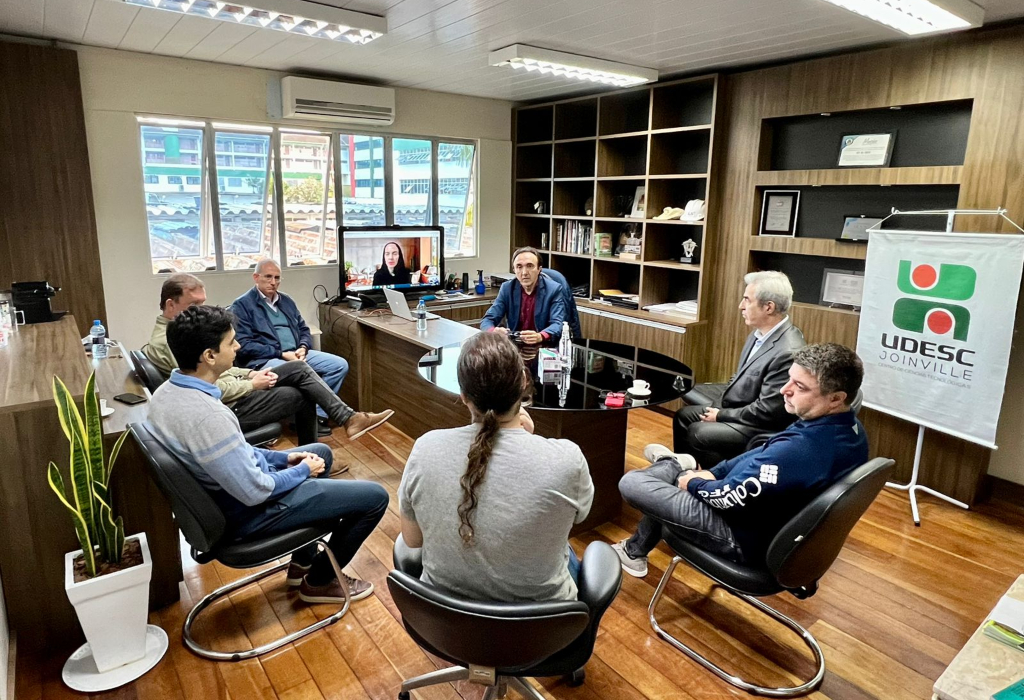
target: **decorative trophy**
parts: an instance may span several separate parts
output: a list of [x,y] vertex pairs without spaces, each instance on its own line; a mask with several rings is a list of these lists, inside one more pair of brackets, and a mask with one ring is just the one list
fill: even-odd
[[681,263],[688,264],[693,263],[693,256],[698,246],[691,238],[682,243],[683,252],[683,256],[679,259]]

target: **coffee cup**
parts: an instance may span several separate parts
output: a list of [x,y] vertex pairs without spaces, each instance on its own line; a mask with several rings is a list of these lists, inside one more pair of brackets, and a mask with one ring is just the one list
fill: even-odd
[[649,382],[639,379],[635,379],[631,387],[632,391],[639,393],[644,393],[650,390],[650,386]]
[[107,400],[105,399],[100,399],[99,402],[101,413],[101,414],[107,411]]

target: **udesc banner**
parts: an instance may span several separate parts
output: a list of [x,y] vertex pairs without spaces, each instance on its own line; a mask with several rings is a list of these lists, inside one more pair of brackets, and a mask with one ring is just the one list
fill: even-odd
[[1024,235],[934,233],[889,230],[870,233],[857,350],[865,366],[863,405],[988,447],[993,448],[1005,383],[1024,254]]

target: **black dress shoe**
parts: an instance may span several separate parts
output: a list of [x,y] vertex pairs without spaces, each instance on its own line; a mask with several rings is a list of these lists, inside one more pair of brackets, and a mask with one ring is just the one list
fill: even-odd
[[318,422],[317,427],[317,431],[318,437],[324,437],[332,435],[332,430],[326,423],[322,423]]

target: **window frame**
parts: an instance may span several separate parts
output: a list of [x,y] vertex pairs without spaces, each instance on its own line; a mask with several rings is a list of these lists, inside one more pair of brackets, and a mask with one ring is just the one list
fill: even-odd
[[[395,225],[393,189],[395,185],[393,139],[412,139],[430,142],[431,162],[429,190],[430,220],[437,226],[440,221],[440,206],[439,149],[441,143],[471,145],[474,150],[466,189],[477,193],[474,203],[474,222],[479,220],[480,141],[476,139],[383,132],[354,125],[350,128],[340,124],[332,127],[238,121],[227,124],[214,119],[143,114],[135,114],[139,130],[136,135],[144,169],[147,150],[157,148],[147,146],[141,136],[141,128],[147,124],[174,122],[188,123],[195,129],[201,121],[203,134],[202,151],[199,155],[201,197],[200,228],[200,258],[204,249],[203,223],[207,217],[211,219],[209,232],[212,236],[216,269],[204,271],[200,274],[238,273],[247,270],[225,270],[221,220],[216,138],[218,133],[247,129],[270,134],[270,151],[266,159],[266,170],[273,169],[274,224],[283,268],[320,268],[337,266],[339,262],[311,265],[293,264],[287,260],[287,230],[285,225],[284,176],[281,168],[282,156],[282,133],[313,133],[330,137],[331,163],[330,174],[325,185],[325,193],[330,191],[330,184],[333,178],[336,227],[345,225],[343,173],[341,160],[342,137],[363,136],[383,139],[383,196],[386,227]],[[451,255],[445,250],[445,257],[464,261],[478,258],[480,254],[479,226],[474,223],[473,252],[467,255]],[[327,206],[321,216],[320,251],[322,255],[326,242]],[[140,178],[143,200],[147,199],[145,170]],[[341,239],[339,234],[337,243],[340,258]],[[167,272],[151,272],[155,276],[164,276]],[[154,259],[150,248],[150,270]],[[356,152],[354,148],[351,157],[355,164]],[[272,195],[269,186],[264,197]],[[151,236],[147,221],[146,236]]]

